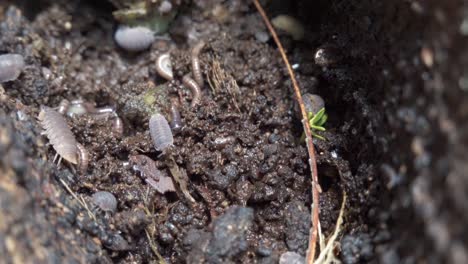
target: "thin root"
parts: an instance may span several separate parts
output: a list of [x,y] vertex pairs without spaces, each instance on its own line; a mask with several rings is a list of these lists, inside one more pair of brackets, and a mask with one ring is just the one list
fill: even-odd
[[321,251],[319,256],[314,262],[314,264],[321,264],[338,263],[342,263],[335,256],[333,250],[337,239],[342,227],[343,222],[343,218],[346,201],[346,193],[343,193],[343,199],[339,215],[337,221],[335,229],[331,237],[330,237],[327,242],[324,246],[323,236],[319,227],[320,246]]
[[96,217],[95,216],[91,211],[82,196],[79,198],[71,189],[66,182],[61,179],[59,179],[59,180],[68,192],[72,195],[74,199],[76,199],[81,206],[86,210],[89,216],[90,217],[95,221],[96,221]]

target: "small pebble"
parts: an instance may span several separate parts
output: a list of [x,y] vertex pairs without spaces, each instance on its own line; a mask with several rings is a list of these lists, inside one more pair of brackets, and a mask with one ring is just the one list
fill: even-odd
[[256,40],[262,43],[266,43],[268,41],[270,37],[268,33],[264,31],[259,31],[255,33],[255,36]]
[[21,73],[24,68],[25,64],[23,56],[18,54],[3,54],[5,55],[0,55],[0,83],[16,80]]

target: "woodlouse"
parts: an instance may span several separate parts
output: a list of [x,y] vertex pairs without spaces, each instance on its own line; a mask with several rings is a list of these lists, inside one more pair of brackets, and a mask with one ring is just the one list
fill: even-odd
[[153,114],[149,121],[150,134],[154,144],[155,148],[159,151],[163,151],[169,147],[173,145],[173,135],[169,125],[166,119],[163,115],[159,114]]
[[18,78],[18,77],[21,73],[25,65],[24,59],[22,55],[18,54],[3,54],[5,55],[0,55],[0,83],[10,81],[12,81]]
[[200,87],[203,87],[204,81],[203,82],[203,77],[201,69],[199,55],[205,44],[202,40],[201,42],[197,43],[192,49],[191,54],[191,58],[192,74],[194,78],[194,79]]
[[150,47],[150,45],[154,42],[155,38],[154,33],[151,29],[141,26],[133,27],[123,26],[121,25],[116,31],[114,37],[115,40],[119,46],[126,50],[135,52],[144,50]]
[[[54,163],[58,156],[60,156],[59,163],[62,158],[73,164],[78,164],[78,169],[81,174],[85,173],[88,167],[89,161],[89,155],[86,149],[82,145],[77,142],[66,121],[62,114],[49,107],[42,106],[38,118],[44,130],[44,134],[48,137],[51,144],[57,153],[54,159]],[[69,104],[67,100],[63,100],[57,109],[61,112],[67,112],[66,108]]]
[[159,56],[156,62],[156,70],[160,76],[169,81],[170,81],[173,79],[173,75],[170,56],[168,53],[166,53]]
[[192,94],[192,98],[191,107],[193,107],[199,104],[201,99],[201,90],[197,82],[188,75],[185,75],[182,80],[184,85],[190,89]]
[[51,144],[57,153],[60,157],[73,164],[78,164],[78,153],[77,142],[64,117],[59,113],[51,108],[42,105],[38,118],[44,130],[44,133],[48,138]]
[[98,206],[101,210],[114,213],[117,209],[117,200],[113,194],[109,192],[105,191],[98,191],[92,195],[92,199],[94,204]]

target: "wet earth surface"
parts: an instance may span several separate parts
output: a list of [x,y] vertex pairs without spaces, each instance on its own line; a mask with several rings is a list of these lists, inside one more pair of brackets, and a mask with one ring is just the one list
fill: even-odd
[[[123,1],[26,1],[0,1],[0,54],[16,53],[24,56],[26,67],[16,80],[2,83],[0,88],[0,256],[8,263],[209,263],[278,263],[281,254],[290,251],[305,256],[310,226],[311,190],[307,151],[301,139],[302,128],[286,68],[255,7],[248,1],[169,1],[177,14],[167,30],[145,51],[133,53],[124,50],[114,42],[113,35],[119,24],[112,15]],[[460,1],[411,1],[388,4],[374,1],[261,1],[270,17],[287,14],[298,19],[304,30],[303,39],[295,40],[285,31],[279,30],[281,40],[295,69],[302,92],[317,94],[324,98],[329,118],[321,135],[327,140],[314,139],[321,188],[320,219],[322,232],[328,237],[334,230],[344,192],[347,196],[342,231],[333,251],[343,263],[468,263],[465,199],[468,193],[467,162],[467,109],[468,77],[464,71],[467,66],[468,5]],[[67,116],[66,120],[77,140],[89,152],[89,166],[83,173],[65,161],[53,163],[55,153],[36,118],[42,106],[57,107],[64,98],[70,101],[80,99],[98,108],[111,106],[123,123],[123,133],[118,133],[112,118],[98,118],[90,114]],[[171,102],[177,102],[183,128],[174,132],[174,146],[163,152],[155,150],[147,122],[156,111],[171,119]],[[191,70],[191,48],[201,41],[206,42],[199,55],[204,79],[200,104],[191,107],[192,93],[181,81]],[[163,178],[179,172],[176,191],[160,191],[146,178],[156,169]],[[168,82],[157,73],[156,58],[168,51],[171,55],[174,80]],[[106,190],[116,197],[116,210],[102,210],[93,201],[93,193]],[[138,170],[136,162],[141,155],[147,156]],[[322,51],[322,60],[315,59],[317,49]],[[152,168],[143,173],[141,166]]]

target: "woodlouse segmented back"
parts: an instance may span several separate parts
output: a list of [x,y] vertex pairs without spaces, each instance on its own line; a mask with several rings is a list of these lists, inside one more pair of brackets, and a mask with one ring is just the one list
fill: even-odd
[[65,119],[61,114],[49,107],[42,106],[38,118],[46,136],[47,136],[51,144],[57,153],[64,159],[73,164],[78,164],[78,159],[77,152],[78,154],[77,142]]
[[123,26],[119,26],[114,36],[115,40],[119,46],[126,50],[135,52],[144,50],[148,48],[154,42],[155,38],[154,33],[151,29],[141,26],[133,27]]
[[163,151],[169,147],[173,145],[173,135],[169,125],[166,119],[163,115],[159,114],[155,114],[149,119],[149,124],[150,134],[154,144],[155,148],[159,151]]

